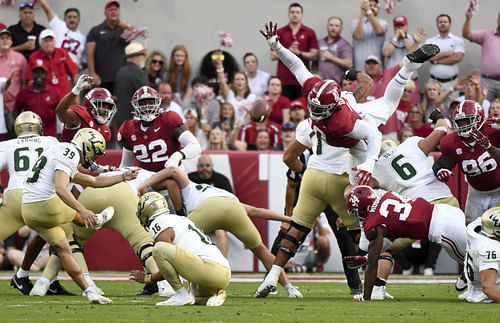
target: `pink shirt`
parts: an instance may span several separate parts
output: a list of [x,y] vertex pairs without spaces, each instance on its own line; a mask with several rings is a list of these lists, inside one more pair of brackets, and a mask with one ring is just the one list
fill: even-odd
[[472,31],[471,41],[481,45],[482,47],[482,66],[481,70],[482,74],[490,76],[500,76],[500,66],[498,58],[498,53],[500,53],[500,36],[497,30],[481,30],[477,31]]
[[13,50],[10,50],[7,55],[2,55],[0,52],[0,77],[5,77],[6,79],[12,70],[14,72],[11,83],[7,90],[4,94],[4,107],[5,111],[13,111],[15,103],[17,94],[20,92],[23,82],[24,84],[27,62],[23,55]]

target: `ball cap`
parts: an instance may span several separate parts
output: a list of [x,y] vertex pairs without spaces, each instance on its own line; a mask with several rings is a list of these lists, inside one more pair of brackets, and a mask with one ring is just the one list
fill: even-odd
[[407,25],[408,23],[407,18],[404,16],[396,16],[395,18],[394,16],[393,23],[395,25]]
[[118,7],[119,9],[120,7],[120,5],[118,1],[110,1],[106,3],[105,8],[106,9],[107,9],[112,6],[113,6],[113,5]]
[[55,34],[52,30],[48,29],[45,29],[40,33],[39,38],[40,40],[48,37],[51,37],[55,39]]
[[292,110],[296,108],[301,108],[305,110],[305,105],[303,101],[299,99],[297,99],[291,102],[291,108]]
[[378,57],[374,55],[370,55],[366,58],[365,63],[366,63],[370,61],[373,61],[377,63],[377,64],[381,64],[379,57]]
[[40,69],[44,70],[47,74],[48,73],[48,69],[42,64],[38,65],[39,64],[35,64],[34,66],[33,64],[32,71],[34,71],[36,69]]
[[137,42],[133,42],[131,43],[125,47],[125,57],[131,57],[140,55],[144,54],[145,55],[146,54],[146,50],[144,46],[141,43]]
[[[7,29],[6,30],[5,25],[2,24],[0,27],[0,35],[5,34],[9,34],[7,35],[12,36],[11,32]],[[2,25],[3,25],[3,29],[2,26]]]

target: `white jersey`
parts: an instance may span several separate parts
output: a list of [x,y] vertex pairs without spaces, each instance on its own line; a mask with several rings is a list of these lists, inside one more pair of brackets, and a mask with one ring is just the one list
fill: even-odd
[[214,197],[227,197],[232,198],[239,201],[237,197],[233,194],[225,190],[218,188],[205,184],[198,184],[190,181],[189,185],[181,190],[182,194],[183,201],[185,205],[187,213],[191,213],[200,203],[209,198]]
[[25,135],[17,138],[6,141],[0,142],[0,169],[7,169],[9,174],[9,181],[5,193],[9,190],[14,189],[19,189],[23,188],[24,179],[29,171],[37,161],[40,155],[51,146],[52,146],[58,143],[57,139],[51,136]]
[[428,201],[439,199],[453,196],[447,185],[439,181],[435,176],[428,158],[418,146],[419,141],[424,140],[421,137],[415,136],[409,138],[394,149],[380,156],[374,167],[373,178],[377,180],[380,187],[414,199],[421,197]]
[[82,69],[82,63],[86,63],[86,36],[82,34],[79,30],[73,31],[68,28],[65,22],[55,15],[51,21],[49,21],[49,28],[54,31],[55,35],[56,47],[66,49],[73,62],[77,65],[78,68]]
[[496,287],[500,289],[500,241],[494,240],[481,233],[481,219],[479,218],[471,222],[467,227],[468,245],[467,247],[466,266],[465,270],[468,284],[467,301],[476,303],[480,302],[485,303],[489,303],[494,302],[483,292],[480,277],[480,272],[489,269],[493,269],[497,271]]
[[137,167],[131,166],[132,167],[127,167],[123,170],[119,170],[107,172],[99,174],[99,176],[113,176],[122,174],[128,169],[139,169],[138,175],[137,175],[136,179],[124,181],[133,189],[135,193],[138,193],[138,188],[151,177],[157,173],[150,171]]
[[312,129],[308,119],[299,123],[296,130],[296,140],[303,145],[312,148],[313,153],[309,158],[307,164],[308,168],[316,169],[331,174],[337,174],[339,175],[347,172],[348,165],[350,160],[349,150],[347,148],[331,146],[321,139]]
[[43,153],[32,167],[25,180],[23,194],[23,203],[29,203],[49,200],[56,195],[55,188],[55,171],[60,170],[66,173],[72,179],[78,171],[78,167],[80,162],[80,155],[76,146],[70,143],[60,143],[51,147]]
[[154,241],[160,233],[170,227],[174,230],[175,236],[173,244],[177,246],[181,246],[187,250],[203,259],[215,261],[225,267],[230,268],[229,262],[222,254],[218,248],[203,231],[196,226],[192,221],[187,218],[171,214],[161,214],[156,217],[150,225],[149,232]]

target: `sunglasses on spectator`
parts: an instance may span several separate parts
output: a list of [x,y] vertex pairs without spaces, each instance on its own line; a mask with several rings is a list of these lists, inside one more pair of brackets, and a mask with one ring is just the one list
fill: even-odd
[[212,54],[211,57],[212,60],[217,60],[220,55],[222,61],[223,60],[225,59],[225,56],[222,54]]
[[206,167],[210,167],[211,165],[211,163],[201,163],[197,165],[201,168]]
[[295,130],[295,125],[290,123],[286,123],[288,124],[283,124],[281,127],[283,131],[288,131]]
[[418,111],[409,111],[409,114],[420,114],[420,112]]
[[164,62],[159,60],[152,60],[151,62],[154,64],[158,64],[163,65]]
[[21,9],[27,7],[33,8],[33,3],[29,2],[24,2],[20,4],[19,8]]

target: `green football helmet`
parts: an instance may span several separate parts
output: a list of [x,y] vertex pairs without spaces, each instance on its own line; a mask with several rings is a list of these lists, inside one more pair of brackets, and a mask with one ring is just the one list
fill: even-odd
[[481,218],[481,229],[482,233],[483,233],[489,237],[493,238],[500,239],[500,207],[494,207],[484,212]]
[[136,214],[140,221],[143,227],[149,230],[149,226],[156,216],[160,214],[170,214],[168,204],[166,200],[162,195],[157,192],[149,192],[143,195],[142,195],[138,202]]

